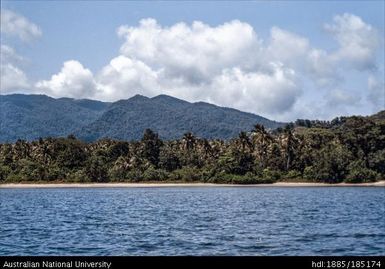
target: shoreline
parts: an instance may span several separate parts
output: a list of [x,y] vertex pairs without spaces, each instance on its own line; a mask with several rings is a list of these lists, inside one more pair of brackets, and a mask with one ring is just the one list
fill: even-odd
[[309,182],[279,182],[268,184],[227,184],[205,183],[8,183],[0,184],[0,189],[21,188],[148,188],[171,187],[385,187],[385,180],[381,181],[368,183],[338,183],[334,184]]

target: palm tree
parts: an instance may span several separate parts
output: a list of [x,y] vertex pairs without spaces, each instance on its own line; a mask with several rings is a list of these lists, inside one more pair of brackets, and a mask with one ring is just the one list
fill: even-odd
[[246,132],[243,131],[239,133],[238,140],[241,145],[243,153],[245,150],[246,146],[250,149],[252,146],[252,144],[249,138],[249,137]]
[[196,141],[196,137],[190,132],[184,134],[182,140],[185,146],[185,150],[186,148],[189,152],[190,151],[195,147]]
[[212,149],[210,144],[208,140],[207,139],[203,139],[203,149],[206,156],[210,154],[211,156],[212,154]]
[[266,167],[265,166],[266,157],[268,152],[268,149],[272,141],[273,140],[271,136],[265,129],[263,125],[257,124],[256,124],[252,132],[252,138],[254,146],[254,148],[256,151],[256,157],[259,158],[262,168]]
[[16,159],[20,159],[27,158],[29,154],[30,150],[30,144],[25,141],[26,140],[21,140],[19,139],[14,145],[13,149],[15,153],[16,157]]
[[286,142],[284,147],[286,159],[286,170],[288,171],[290,169],[292,162],[294,158],[295,153],[296,143],[297,142],[293,134],[291,126],[286,126],[286,127],[284,130],[284,134],[285,140]]
[[158,134],[154,132],[150,129],[146,129],[143,136],[142,141],[143,146],[142,149],[142,153],[143,157],[156,167],[158,166],[159,159],[160,149],[163,144],[163,143],[159,138]]

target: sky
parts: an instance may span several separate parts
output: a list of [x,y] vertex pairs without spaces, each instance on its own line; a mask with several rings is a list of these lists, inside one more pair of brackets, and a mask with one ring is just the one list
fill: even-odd
[[329,120],[340,115],[369,115],[385,109],[384,70],[384,18],[385,10],[384,1],[154,1],[1,1],[1,94],[21,93],[32,94],[44,94],[55,97],[85,98],[106,101],[126,99],[138,94],[150,97],[165,94],[193,102],[202,101],[258,114],[275,120],[290,121],[300,118]]

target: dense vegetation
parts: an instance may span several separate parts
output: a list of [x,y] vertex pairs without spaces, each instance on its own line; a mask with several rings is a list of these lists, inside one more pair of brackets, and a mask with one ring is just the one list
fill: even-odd
[[145,131],[141,140],[129,142],[105,139],[90,143],[83,142],[71,135],[66,138],[46,138],[31,142],[20,140],[13,144],[0,144],[0,182],[36,181],[97,182],[117,182],[160,181],[234,183],[242,184],[274,182],[280,180],[312,181],[333,183],[342,182],[369,182],[385,178],[385,128],[384,111],[372,117],[356,117],[338,118],[330,122],[306,121],[299,121],[269,132],[261,125],[257,124],[251,132],[240,132],[237,137],[227,141],[215,139],[209,140],[199,138],[188,132],[177,140],[162,141],[157,134],[149,129]]
[[30,95],[14,94],[12,95],[0,95],[0,142],[15,142],[19,139],[30,141],[43,137],[61,137],[73,134],[82,140],[90,142],[106,137],[119,140],[140,140],[145,129],[149,128],[158,133],[160,138],[169,140],[180,138],[185,132],[192,132],[196,135],[210,139],[229,139],[237,135],[240,131],[251,129],[255,123],[261,124],[268,128],[276,128],[284,125],[250,113],[246,113],[233,109],[220,107],[201,102],[197,103],[191,103],[168,96],[162,95],[151,98],[138,95],[126,100],[122,100],[112,103],[89,100],[78,100],[67,98],[56,99],[43,95]]
[[40,137],[54,137],[65,136],[69,134],[74,133],[82,126],[87,125],[96,120],[104,111],[108,107],[108,103],[88,100],[77,100],[66,98],[55,99],[44,95],[33,95],[14,94],[10,95],[0,95],[0,142],[15,142],[19,139],[30,140],[38,139]]

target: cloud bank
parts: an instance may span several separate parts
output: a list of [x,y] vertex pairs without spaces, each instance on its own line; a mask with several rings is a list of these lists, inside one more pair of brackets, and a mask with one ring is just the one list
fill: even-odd
[[[76,60],[65,61],[60,71],[48,79],[38,81],[31,86],[35,91],[58,97],[90,98],[109,101],[128,98],[136,94],[151,96],[166,94],[192,101],[205,101],[219,105],[231,107],[259,114],[280,120],[292,120],[302,112],[303,116],[317,117],[316,107],[324,110],[322,116],[329,117],[338,110],[344,112],[348,108],[361,106],[365,100],[377,109],[381,109],[381,95],[383,95],[383,80],[378,73],[378,50],[381,46],[381,39],[377,30],[356,15],[346,13],[334,17],[331,22],[323,25],[324,30],[335,42],[336,48],[328,50],[314,46],[308,38],[275,26],[271,28],[269,37],[265,40],[259,37],[250,24],[235,19],[214,27],[199,21],[188,24],[182,22],[169,26],[162,26],[154,18],[142,19],[137,26],[123,25],[117,28],[117,35],[122,41],[119,54],[101,69],[94,73]],[[359,95],[343,86],[345,72],[359,72],[366,75],[368,80],[367,88]],[[28,84],[27,80],[21,70],[11,64],[13,60],[7,60],[4,66],[5,81],[18,81],[20,85],[6,84],[4,88],[13,89]],[[37,25],[15,34],[24,41],[42,34]],[[6,26],[10,29],[22,28],[23,25],[34,25],[23,18],[16,26]],[[316,106],[303,96],[309,95],[319,96]],[[7,24],[19,20],[7,18]],[[4,53],[15,54],[5,47]],[[13,13],[7,17],[21,17]]]

